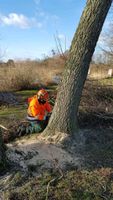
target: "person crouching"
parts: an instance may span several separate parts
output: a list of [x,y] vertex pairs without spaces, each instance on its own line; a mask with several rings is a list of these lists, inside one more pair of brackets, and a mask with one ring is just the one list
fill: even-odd
[[47,126],[50,114],[52,111],[52,107],[48,101],[49,100],[49,96],[48,92],[44,89],[42,89],[38,91],[36,95],[30,98],[28,98],[28,102],[29,104],[27,112],[27,118],[30,122],[34,122],[34,121],[40,124],[43,130],[46,126]]

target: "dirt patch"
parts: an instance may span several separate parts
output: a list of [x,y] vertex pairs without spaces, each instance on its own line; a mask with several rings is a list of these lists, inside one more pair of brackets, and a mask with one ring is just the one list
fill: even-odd
[[35,135],[35,136],[26,139],[22,139],[17,141],[13,143],[7,144],[8,148],[7,153],[8,158],[10,161],[20,165],[20,167],[23,171],[28,172],[30,169],[33,173],[37,174],[45,170],[49,170],[55,168],[60,168],[64,170],[66,167],[66,165],[71,165],[77,167],[75,166],[80,166],[82,162],[83,161],[79,160],[79,156],[78,156],[75,151],[74,154],[66,150],[62,145],[46,142],[41,139]]
[[7,92],[0,92],[0,106],[5,104],[9,105],[10,104],[17,105],[18,104],[17,99],[13,93]]
[[[11,163],[13,162],[15,166],[18,166],[20,170],[26,173],[30,173],[33,175],[38,175],[44,171],[49,170],[61,169],[62,171],[74,169],[92,169],[105,167],[109,168],[113,168],[113,130],[109,128],[110,129],[103,129],[100,128],[96,129],[81,129],[71,141],[63,144],[62,142],[55,144],[54,141],[51,142],[47,140],[42,140],[44,139],[40,136],[35,135],[23,138],[11,143],[7,144],[8,149],[6,153],[8,158]],[[65,135],[60,139],[65,141],[66,136]],[[56,142],[56,137],[55,140]]]

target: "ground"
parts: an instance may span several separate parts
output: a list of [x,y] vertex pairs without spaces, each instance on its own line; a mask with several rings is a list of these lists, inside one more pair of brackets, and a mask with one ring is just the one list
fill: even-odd
[[[9,167],[5,172],[1,174],[0,181],[0,185],[1,199],[6,200],[10,200],[17,199],[21,200],[26,199],[41,199],[58,200],[63,199],[82,200],[92,200],[113,199],[113,122],[112,124],[113,117],[112,113],[113,103],[113,79],[105,79],[107,80],[95,81],[87,81],[85,85],[81,101],[78,115],[79,123],[79,130],[75,135],[75,139],[68,141],[68,148],[65,141],[64,145],[54,142],[59,136],[59,132],[56,137],[45,141],[40,134],[34,134],[25,136],[7,143],[7,148],[6,153],[9,161]],[[26,98],[37,91],[21,91],[15,94],[19,102],[18,106],[5,105],[1,107],[2,115],[0,115],[3,125],[9,125],[6,127],[10,127],[13,119],[13,123],[17,123],[19,120],[23,120],[25,118],[27,105],[26,104]],[[50,90],[51,95],[54,95],[54,90]],[[65,133],[62,138],[63,141],[66,137]],[[13,117],[11,116],[13,111]]]

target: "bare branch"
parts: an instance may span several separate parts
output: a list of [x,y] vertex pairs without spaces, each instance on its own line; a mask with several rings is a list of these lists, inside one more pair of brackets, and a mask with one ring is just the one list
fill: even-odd
[[[61,43],[59,36],[58,38],[58,33],[56,30],[56,35],[54,35],[55,42],[56,44],[57,50],[59,54],[62,59],[67,60],[67,59],[64,53]],[[65,52],[66,50],[66,37],[65,39]]]

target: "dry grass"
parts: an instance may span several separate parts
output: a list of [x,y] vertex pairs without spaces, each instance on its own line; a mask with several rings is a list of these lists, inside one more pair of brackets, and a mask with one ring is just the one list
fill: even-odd
[[15,67],[13,66],[0,67],[0,91],[18,90],[27,89],[34,87],[37,87],[41,85],[45,85],[51,83],[54,76],[61,73],[63,69],[64,65],[64,61],[62,59],[54,58],[48,58],[48,59],[41,61],[29,61],[17,62],[15,63]]
[[100,79],[109,78],[113,76],[113,65],[101,64],[102,63],[98,64],[91,64],[90,66],[89,73],[89,77],[93,79]]
[[[53,80],[55,76],[61,74],[64,68],[65,62],[61,57],[55,56],[57,57],[48,58],[44,60],[40,61],[32,61],[28,60],[24,61],[19,61],[12,64],[13,63],[7,64],[0,64],[0,91],[18,90],[38,88],[38,87],[45,86],[52,84],[53,84],[54,80]],[[91,65],[90,69],[90,73],[88,76],[89,78],[98,79],[105,77],[108,77],[108,73],[109,69],[113,69],[113,66],[99,65]]]

